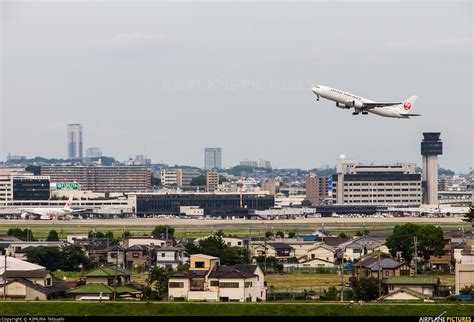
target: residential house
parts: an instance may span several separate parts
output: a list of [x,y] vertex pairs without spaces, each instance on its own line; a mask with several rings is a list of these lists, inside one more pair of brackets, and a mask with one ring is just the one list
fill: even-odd
[[128,237],[123,240],[123,246],[126,248],[136,245],[145,245],[161,247],[167,247],[174,246],[175,242],[174,239],[170,238],[168,239],[164,238],[140,236],[136,236],[132,237]]
[[113,298],[115,293],[117,297],[124,298],[141,298],[142,290],[141,285],[132,282],[130,278],[130,272],[118,269],[106,267],[102,267],[93,270],[85,274],[85,284],[76,287],[71,289],[66,292],[76,300],[108,300]]
[[106,264],[112,266],[116,266],[121,268],[125,268],[126,260],[126,256],[125,249],[118,245],[116,245],[111,247],[106,250],[107,258]]
[[444,238],[445,244],[442,255],[431,255],[429,259],[429,264],[432,269],[439,270],[449,273],[450,272],[454,269],[453,256],[453,251],[451,242],[451,238],[450,238],[446,236]]
[[439,288],[440,282],[438,277],[434,276],[421,275],[419,276],[391,276],[382,280],[382,284],[384,285],[385,289],[385,293],[389,294],[395,291],[403,289],[408,289],[416,292],[425,296],[432,297],[437,295]]
[[306,261],[318,259],[325,260],[323,261],[330,262],[335,263],[335,262],[337,258],[336,253],[337,255],[337,249],[328,245],[324,244],[319,244],[319,245],[315,247],[308,250],[307,255],[305,259]]
[[274,257],[283,262],[286,262],[295,257],[294,249],[289,245],[285,243],[276,242],[264,243],[258,242],[260,243],[253,243],[251,246],[251,251],[252,257],[257,257],[261,256],[270,257]]
[[153,264],[156,257],[156,247],[147,245],[134,245],[125,249],[125,257],[126,265],[127,269],[131,269],[141,265],[146,269],[150,268]]
[[156,249],[156,267],[170,268],[174,270],[178,269],[179,265],[184,265],[189,261],[189,257],[187,256],[186,251],[183,247],[164,247]]
[[353,278],[358,279],[372,277],[379,279],[380,278],[387,278],[393,276],[414,276],[416,273],[416,268],[402,261],[403,262],[390,258],[380,258],[372,257],[363,260],[352,265],[352,274]]
[[297,270],[299,271],[303,271],[306,269],[314,269],[318,268],[325,269],[332,269],[336,267],[336,266],[333,261],[329,261],[319,258],[315,258],[296,263],[291,263],[283,264],[284,268],[284,270],[289,271]]
[[25,249],[27,248],[43,246],[44,247],[60,247],[64,245],[64,242],[60,241],[20,241],[18,242],[14,242],[10,243],[6,250],[6,255],[14,257],[20,259],[26,259],[26,254]]
[[[15,258],[8,256],[0,256],[0,298],[31,300],[49,300],[61,296],[66,291],[67,287],[61,280],[54,278],[50,272],[45,267]],[[5,267],[5,260],[6,262],[6,270]]]
[[358,259],[362,257],[375,251],[379,251],[385,253],[389,252],[388,248],[383,244],[385,244],[385,240],[381,238],[377,238],[366,236],[361,236],[353,239],[345,243],[338,246],[343,253],[343,260],[353,261]]
[[5,235],[1,235],[3,236],[0,236],[0,254],[4,252],[1,251],[5,249],[12,243],[17,242],[21,242],[22,240],[14,236]]
[[220,266],[220,258],[199,254],[190,256],[190,270],[187,272],[179,272],[169,277],[169,299],[172,300],[204,301],[237,301],[242,302],[246,301],[250,302],[263,301],[266,299],[266,289],[263,271],[256,265],[241,264],[230,266]]

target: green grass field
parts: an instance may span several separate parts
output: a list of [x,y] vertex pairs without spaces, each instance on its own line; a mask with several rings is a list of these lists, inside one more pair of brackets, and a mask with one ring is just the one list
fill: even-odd
[[[67,235],[72,234],[86,234],[96,228],[101,232],[112,231],[115,237],[121,237],[124,229],[130,231],[132,235],[139,236],[150,235],[154,227],[153,225],[137,225],[121,226],[111,222],[110,225],[102,226],[98,226],[89,224],[85,221],[74,224],[66,224],[59,222],[53,222],[46,224],[28,224],[27,220],[25,223],[12,225],[7,222],[0,222],[0,235],[5,235],[9,228],[13,228],[17,227],[23,229],[28,228],[32,230],[33,234],[36,239],[45,239],[51,229],[55,229],[59,234],[61,239],[66,239]],[[231,235],[241,237],[250,236],[263,236],[265,231],[272,230],[275,232],[279,230],[287,232],[293,231],[299,234],[309,234],[322,227],[320,224],[305,225],[299,224],[281,224],[277,222],[270,222],[267,224],[262,224],[261,228],[250,230],[244,227],[226,228],[221,228],[227,236]],[[326,229],[332,234],[336,235],[342,232],[352,236],[358,231],[366,229],[373,235],[382,235],[386,236],[391,233],[395,224],[379,222],[375,223],[368,222],[366,223],[333,223],[326,225]],[[187,237],[199,238],[208,236],[219,229],[219,227],[209,227],[208,229],[196,228],[185,229],[180,227],[176,229],[175,234],[177,238]],[[438,224],[446,232],[458,229],[463,226],[465,230],[471,229],[470,225],[461,223],[440,223]]]
[[103,315],[116,316],[153,316],[157,315],[168,316],[190,315],[195,316],[220,316],[245,315],[250,316],[254,315],[291,316],[416,316],[437,316],[446,311],[445,316],[471,316],[474,312],[474,305],[470,304],[381,304],[355,304],[351,309],[347,304],[333,303],[237,303],[190,303],[182,302],[178,303],[140,302],[70,302],[50,301],[48,302],[0,302],[0,311],[2,316],[21,316],[25,315],[36,316],[99,316]]

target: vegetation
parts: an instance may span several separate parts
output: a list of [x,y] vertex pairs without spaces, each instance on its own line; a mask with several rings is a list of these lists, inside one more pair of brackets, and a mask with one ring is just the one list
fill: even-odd
[[86,256],[80,246],[76,245],[68,245],[63,247],[48,247],[42,246],[31,248],[26,251],[26,256],[29,262],[33,262],[45,267],[49,270],[54,271],[58,270],[69,271],[79,271],[81,268],[88,269],[95,267],[96,263]]
[[59,241],[59,235],[57,231],[55,230],[51,230],[48,235],[47,240],[48,241]]
[[266,272],[282,272],[283,270],[283,265],[279,260],[274,257],[270,256],[268,257],[262,256],[258,256],[256,259],[257,264]]
[[207,182],[207,180],[206,175],[199,175],[191,180],[190,185],[193,186],[206,186]]
[[446,304],[369,304],[349,306],[345,303],[316,303],[309,305],[305,303],[287,303],[283,302],[271,303],[189,303],[185,302],[167,303],[138,302],[77,302],[42,301],[34,302],[0,302],[0,312],[6,316],[101,316],[105,315],[114,316],[178,316],[186,315],[201,316],[236,316],[240,315],[257,316],[267,315],[272,316],[345,316],[349,315],[360,316],[430,316],[436,316],[445,311],[447,316],[471,316],[474,309],[474,305],[456,303]]
[[407,223],[402,225],[396,225],[391,235],[386,239],[386,244],[389,249],[392,256],[396,256],[397,252],[401,252],[403,259],[408,262],[411,262],[414,254],[414,237],[417,236],[417,256],[421,256],[424,260],[425,265],[427,263],[430,256],[434,254],[438,255],[442,255],[445,242],[443,238],[443,230],[439,227],[430,224],[418,225]]
[[359,279],[354,287],[354,299],[358,301],[360,300],[365,301],[370,301],[374,300],[379,297],[379,281],[373,277],[363,278]]
[[474,206],[472,206],[468,209],[470,210],[464,215],[463,221],[466,222],[473,224],[473,228],[474,226]]
[[232,265],[249,262],[249,254],[247,250],[240,247],[233,247],[227,246],[221,236],[215,234],[207,238],[199,240],[197,245],[191,242],[186,245],[186,250],[188,254],[204,254],[219,257],[222,265]]
[[11,228],[7,230],[7,235],[16,237],[24,241],[34,241],[33,233],[30,229],[26,228],[22,230],[21,228]]
[[176,230],[168,225],[160,225],[155,227],[151,234],[152,236],[160,238],[170,238],[174,236],[175,231]]

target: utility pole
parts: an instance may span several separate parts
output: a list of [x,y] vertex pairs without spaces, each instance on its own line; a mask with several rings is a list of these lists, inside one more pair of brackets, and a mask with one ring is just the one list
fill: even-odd
[[417,275],[417,236],[414,236],[414,257],[415,271],[415,275]]
[[344,286],[344,274],[343,263],[342,260],[340,265],[341,273],[341,294],[340,301],[343,302]]
[[117,294],[116,288],[117,288],[118,271],[118,246],[115,247],[117,247],[116,256],[116,265],[115,270],[114,287],[114,300],[116,300]]
[[7,255],[6,250],[5,248],[4,263],[4,268],[3,281],[4,285],[3,287],[4,299],[8,298],[7,297],[6,293],[7,275]]
[[380,255],[381,251],[379,251],[378,254],[378,275],[379,282],[378,284],[379,296],[380,298],[382,294],[381,285],[381,281],[382,281],[380,260]]

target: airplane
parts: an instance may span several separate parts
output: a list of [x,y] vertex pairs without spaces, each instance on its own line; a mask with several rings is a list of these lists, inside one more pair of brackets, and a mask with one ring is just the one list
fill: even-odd
[[45,220],[60,219],[68,219],[72,218],[72,214],[77,212],[81,212],[86,209],[82,209],[72,210],[72,202],[73,198],[71,195],[63,208],[55,207],[51,207],[47,208],[45,207],[25,208],[21,208],[20,211],[22,212],[21,217],[23,219],[31,219],[29,218]]
[[420,116],[420,114],[413,114],[409,112],[413,107],[417,99],[417,96],[413,96],[402,102],[395,102],[391,103],[383,102],[376,102],[369,99],[354,95],[344,91],[321,85],[317,85],[312,88],[313,93],[317,96],[317,101],[319,101],[320,97],[336,102],[336,106],[342,109],[349,109],[353,107],[354,109],[353,115],[357,115],[360,113],[367,116],[368,112],[386,117],[408,119],[413,116]]

